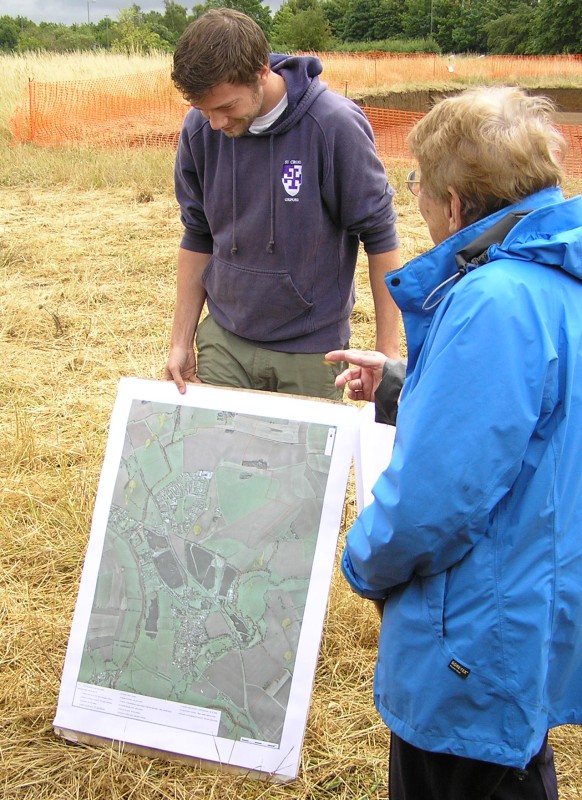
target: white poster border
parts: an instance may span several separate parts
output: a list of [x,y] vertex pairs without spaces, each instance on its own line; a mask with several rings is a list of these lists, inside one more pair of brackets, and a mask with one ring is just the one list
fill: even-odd
[[[283,781],[292,780],[297,776],[332,574],[350,465],[358,423],[357,408],[347,405],[286,395],[189,384],[186,395],[180,395],[173,383],[132,378],[121,378],[111,418],[109,433],[95,505],[92,524],[64,666],[54,727],[58,731],[69,731],[179,755],[262,774],[268,779]],[[144,719],[137,706],[149,698],[135,695],[137,719],[112,713],[103,713],[102,706],[111,700],[106,689],[95,709],[88,700],[83,708],[75,703],[75,694],[85,689],[77,681],[99,571],[107,524],[120,462],[131,404],[136,400],[227,411],[264,417],[324,424],[336,429],[329,475],[322,510],[321,521],[296,656],[294,672],[281,741],[278,747],[266,743],[225,739],[211,733],[201,733],[167,726]]]

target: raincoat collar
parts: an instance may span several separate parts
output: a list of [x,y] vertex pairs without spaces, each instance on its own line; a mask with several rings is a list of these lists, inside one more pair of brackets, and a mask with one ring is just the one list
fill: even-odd
[[[454,285],[467,273],[490,261],[506,257],[529,260],[561,267],[582,280],[582,195],[565,202],[561,189],[554,187],[545,189],[468,226],[403,266],[400,270],[390,273],[386,277],[386,285],[403,314],[409,354],[409,374],[413,367],[437,307]],[[486,243],[488,230],[492,237],[479,254],[473,246],[481,236]],[[509,215],[516,217],[509,226],[503,222]],[[560,204],[560,214],[556,215],[555,206]],[[466,253],[472,256],[467,261]],[[501,229],[501,235],[494,234]]]

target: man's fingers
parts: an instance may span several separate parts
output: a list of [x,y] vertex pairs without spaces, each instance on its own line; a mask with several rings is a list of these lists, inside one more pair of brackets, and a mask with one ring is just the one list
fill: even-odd
[[180,394],[185,394],[186,390],[186,385],[184,380],[182,377],[181,371],[179,367],[175,367],[168,365],[166,368],[166,379],[174,381],[177,387]]
[[[351,387],[351,382],[355,380],[360,378],[360,368],[356,367],[355,369],[349,368],[345,370],[337,376],[335,380],[335,384],[337,388],[341,388],[350,383],[350,389]],[[360,383],[361,386],[361,380]]]
[[333,361],[346,361],[351,364],[361,367],[380,368],[386,359],[386,356],[378,351],[362,351],[354,349],[331,351],[326,354],[326,360]]
[[385,359],[384,355],[376,351],[369,351],[347,350],[346,353],[346,360],[350,363],[363,367],[376,368],[382,365]]

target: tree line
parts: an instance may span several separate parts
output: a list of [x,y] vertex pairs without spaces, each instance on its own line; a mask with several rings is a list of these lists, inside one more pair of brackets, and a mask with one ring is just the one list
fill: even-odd
[[189,9],[172,0],[163,0],[164,12],[144,12],[137,3],[121,11],[115,21],[107,17],[95,23],[65,25],[47,22],[35,23],[22,16],[0,16],[0,52],[48,51],[66,52],[101,48],[117,52],[173,51],[178,39],[188,24],[210,8],[223,7],[235,8],[251,16],[265,32],[274,50],[278,52],[380,50],[407,52],[428,52],[539,55],[582,53],[582,2],[578,0],[286,0],[274,14],[263,0],[208,0]]

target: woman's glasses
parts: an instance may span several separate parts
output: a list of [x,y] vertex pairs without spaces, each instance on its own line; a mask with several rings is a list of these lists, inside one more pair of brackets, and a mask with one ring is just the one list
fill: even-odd
[[412,170],[408,175],[406,179],[406,184],[409,189],[414,196],[418,197],[420,190],[420,170]]

